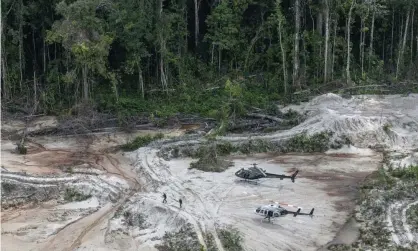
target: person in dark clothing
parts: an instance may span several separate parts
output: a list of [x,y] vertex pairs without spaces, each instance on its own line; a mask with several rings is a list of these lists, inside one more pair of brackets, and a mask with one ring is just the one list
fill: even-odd
[[182,208],[182,199],[179,199],[180,208]]
[[270,223],[271,217],[273,217],[273,211],[268,211],[266,217],[264,218],[267,218]]
[[167,197],[165,193],[163,193],[163,203],[167,203],[166,197],[167,199]]

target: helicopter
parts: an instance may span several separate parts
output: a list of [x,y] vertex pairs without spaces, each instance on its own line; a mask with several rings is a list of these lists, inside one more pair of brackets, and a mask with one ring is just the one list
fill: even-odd
[[263,216],[269,220],[269,223],[271,218],[280,217],[282,217],[288,214],[293,214],[294,218],[295,217],[299,215],[306,215],[312,217],[313,217],[314,208],[312,208],[309,214],[307,213],[300,213],[301,209],[300,206],[296,212],[286,210],[286,209],[278,205],[270,204],[271,205],[266,205],[258,207],[254,212],[258,215]]
[[264,170],[258,167],[256,163],[252,163],[253,166],[247,169],[242,168],[236,172],[235,173],[236,176],[243,179],[247,181],[250,180],[257,180],[261,178],[280,178],[278,179],[282,180],[285,178],[287,178],[291,179],[293,183],[295,182],[295,178],[299,171],[298,170],[292,175],[291,176],[283,175],[268,173]]

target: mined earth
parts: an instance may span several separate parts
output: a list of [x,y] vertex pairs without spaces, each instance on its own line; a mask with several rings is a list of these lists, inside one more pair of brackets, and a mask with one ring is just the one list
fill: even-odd
[[[330,244],[351,244],[358,238],[358,226],[351,217],[359,197],[358,191],[365,178],[382,166],[383,150],[391,157],[386,163],[397,169],[417,162],[418,126],[418,95],[400,96],[357,96],[347,100],[333,94],[327,94],[297,106],[282,107],[282,112],[291,109],[306,115],[306,120],[291,129],[262,135],[252,135],[251,139],[281,142],[303,132],[311,134],[328,130],[333,132],[332,142],[348,139],[335,150],[329,150],[323,153],[275,153],[246,155],[234,154],[227,158],[235,164],[223,172],[207,172],[188,168],[193,159],[182,157],[163,159],[159,152],[174,146],[179,147],[204,144],[207,140],[198,134],[187,138],[183,129],[102,133],[93,133],[86,135],[61,136],[51,135],[28,137],[26,155],[16,153],[16,139],[13,135],[21,135],[24,130],[33,131],[56,127],[58,123],[54,117],[43,117],[32,120],[28,127],[20,120],[2,120],[2,179],[1,250],[157,250],[166,245],[167,233],[175,233],[191,225],[189,236],[197,237],[183,239],[194,250],[200,250],[200,245],[209,250],[229,250],[222,235],[222,229],[232,225],[242,236],[242,245],[245,250],[319,250]],[[388,205],[387,225],[393,227],[392,239],[393,245],[407,246],[418,241],[418,235],[406,222],[402,213],[418,201]],[[287,179],[263,179],[256,184],[240,181],[234,174],[237,169],[249,166],[254,163],[271,173],[291,175],[296,169],[300,171],[294,183]],[[314,217],[290,215],[274,219],[273,223],[268,223],[253,212],[258,206],[272,203],[289,204],[287,209],[296,210],[298,206],[306,213],[315,208]],[[163,133],[166,138],[131,152],[124,152],[116,148],[139,135]],[[217,139],[235,143],[249,140],[249,135],[226,135]],[[162,203],[162,193],[167,193],[167,203]],[[184,202],[179,208],[179,199]]]

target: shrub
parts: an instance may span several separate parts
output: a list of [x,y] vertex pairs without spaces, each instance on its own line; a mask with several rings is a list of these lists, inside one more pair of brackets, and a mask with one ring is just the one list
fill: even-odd
[[242,246],[242,243],[243,239],[239,231],[231,227],[227,227],[229,228],[225,228],[217,229],[218,235],[223,246],[225,250],[232,251],[240,251],[244,250]]
[[158,250],[163,251],[192,251],[201,250],[201,244],[199,243],[197,235],[193,229],[193,226],[189,223],[182,227],[181,227],[179,231],[172,233],[166,232],[162,239],[161,244],[155,246]]
[[22,144],[18,144],[16,148],[16,149],[18,153],[23,155],[27,154],[27,148]]
[[406,212],[408,224],[410,224],[414,232],[418,232],[418,205],[414,205],[410,207]]
[[387,135],[388,134],[389,134],[392,127],[392,125],[387,123],[383,125],[383,129]]
[[18,187],[14,184],[10,183],[6,183],[3,181],[1,185],[2,187],[3,193],[9,193],[17,188]]
[[129,211],[125,211],[123,214],[125,221],[125,223],[129,226],[136,226],[142,228],[140,229],[144,229],[146,227],[145,224],[146,223],[145,220],[144,216],[141,214],[134,214]]
[[160,139],[161,139],[165,136],[161,133],[159,133],[153,136],[149,135],[141,136],[136,137],[133,141],[127,143],[121,146],[121,149],[125,151],[133,151],[141,147],[145,146],[154,141]]
[[287,147],[287,151],[294,152],[324,152],[328,150],[330,143],[330,139],[333,134],[331,131],[324,131],[326,132],[316,133],[311,136],[307,135],[306,132],[295,136],[289,140],[286,145]]
[[393,176],[404,180],[418,180],[418,165],[416,166],[411,166],[404,168],[398,168],[394,169],[389,173]]
[[82,201],[90,198],[92,196],[88,194],[88,195],[83,194],[74,189],[68,188],[67,188],[65,192],[64,199],[64,200],[72,202],[73,201]]
[[230,154],[232,145],[224,144],[217,145],[214,142],[213,144],[199,148],[197,155],[201,158],[196,162],[192,162],[189,169],[196,169],[204,171],[215,172],[223,172],[229,167],[233,165],[233,162],[227,161],[218,157],[220,156]]

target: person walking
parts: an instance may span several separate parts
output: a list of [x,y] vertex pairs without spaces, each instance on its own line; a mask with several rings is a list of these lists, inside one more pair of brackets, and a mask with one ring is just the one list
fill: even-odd
[[163,203],[167,203],[166,197],[167,199],[167,197],[165,193],[163,193]]
[[182,199],[179,199],[180,208],[182,208]]
[[268,216],[264,217],[268,219],[268,222],[271,222],[271,218],[273,217],[273,211],[269,210],[267,213],[267,215]]

